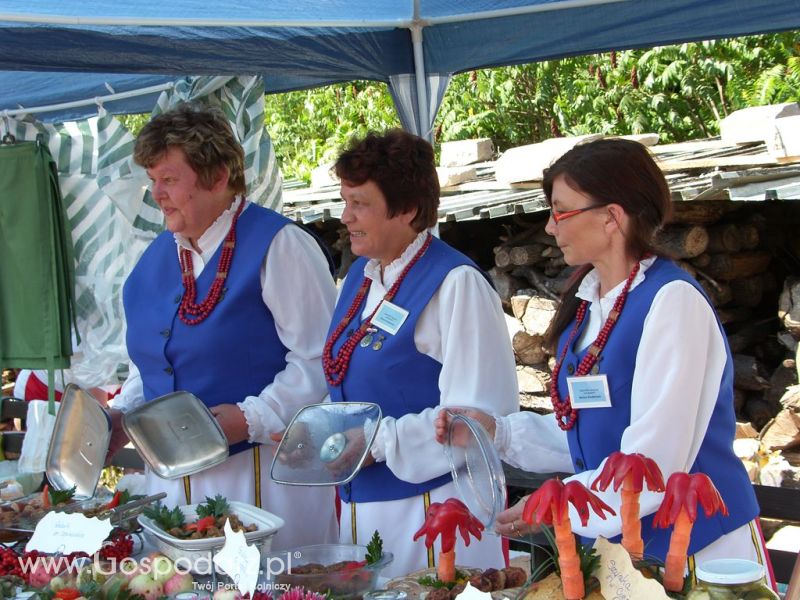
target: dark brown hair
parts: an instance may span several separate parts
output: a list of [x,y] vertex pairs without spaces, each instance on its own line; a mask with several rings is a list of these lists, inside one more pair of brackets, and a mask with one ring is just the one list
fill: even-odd
[[[554,180],[561,176],[571,188],[589,196],[593,204],[600,205],[617,204],[623,208],[629,219],[629,225],[625,232],[626,252],[632,257],[640,259],[647,254],[657,254],[654,244],[654,235],[671,214],[670,190],[662,172],[645,146],[633,141],[622,139],[602,139],[575,146],[552,164],[545,172],[542,184],[548,203],[552,204],[552,192]],[[552,353],[556,352],[559,337],[573,319],[580,302],[575,295],[582,280],[592,268],[591,263],[578,268],[570,279],[555,315],[545,335],[544,345]]]
[[182,148],[188,163],[198,176],[201,185],[208,190],[218,180],[220,167],[227,167],[229,174],[228,186],[234,193],[242,195],[246,194],[244,171],[244,152],[236,138],[227,119],[221,111],[187,103],[183,103],[177,107],[153,118],[142,130],[137,138],[134,149],[134,162],[147,169],[157,164],[171,147]]
[[361,185],[369,180],[374,181],[386,199],[388,218],[407,212],[417,212],[410,226],[419,232],[437,223],[440,190],[433,149],[429,143],[423,139],[400,129],[394,129],[382,134],[372,132],[362,139],[353,139],[349,146],[339,157],[334,166],[334,170],[340,179],[352,185]]

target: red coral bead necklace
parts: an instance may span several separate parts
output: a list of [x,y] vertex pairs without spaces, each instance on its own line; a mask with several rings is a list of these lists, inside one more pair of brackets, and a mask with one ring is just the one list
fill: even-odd
[[[565,431],[573,428],[577,420],[577,411],[572,407],[569,394],[562,401],[558,389],[559,374],[569,348],[571,348],[587,312],[589,302],[583,300],[576,311],[575,323],[552,373],[550,391],[551,401],[553,405],[557,422],[560,428]],[[625,285],[617,298],[611,311],[596,339],[589,348],[576,369],[574,376],[583,376],[588,374],[597,361],[608,340],[611,332],[618,321],[633,282],[640,269],[641,263],[637,261],[627,279]]]
[[236,224],[245,204],[245,199],[241,198],[241,202],[234,215],[228,232],[224,240],[214,280],[204,300],[198,304],[196,301],[197,293],[191,252],[185,248],[180,248],[179,259],[184,290],[178,310],[178,315],[181,321],[187,325],[197,325],[206,319],[220,301],[224,287],[231,265],[236,243]]
[[395,296],[401,284],[409,271],[425,252],[432,242],[432,235],[429,233],[423,245],[404,268],[383,299],[372,312],[348,338],[340,348],[334,358],[333,347],[351,321],[359,311],[371,286],[372,280],[365,276],[357,293],[346,313],[326,342],[323,351],[323,368],[327,383],[332,386],[340,386],[347,372],[354,349],[367,333],[373,318],[383,301],[391,301]]

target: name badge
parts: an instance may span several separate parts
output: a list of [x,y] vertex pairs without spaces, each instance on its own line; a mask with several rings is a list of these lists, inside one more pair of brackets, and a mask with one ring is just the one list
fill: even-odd
[[372,320],[372,324],[384,330],[392,335],[396,334],[408,316],[408,311],[388,301],[384,300]]
[[607,379],[607,375],[591,375],[576,377],[568,377],[567,382],[571,404],[574,409],[611,407],[611,402]]

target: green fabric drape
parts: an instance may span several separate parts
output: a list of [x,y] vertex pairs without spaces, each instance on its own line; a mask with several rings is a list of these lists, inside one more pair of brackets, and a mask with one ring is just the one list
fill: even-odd
[[74,282],[75,278],[72,240],[60,192],[56,167],[47,147],[38,141],[0,145],[0,365],[7,367],[48,369],[51,400],[53,393],[53,369],[69,367],[72,351],[71,330],[75,322]]

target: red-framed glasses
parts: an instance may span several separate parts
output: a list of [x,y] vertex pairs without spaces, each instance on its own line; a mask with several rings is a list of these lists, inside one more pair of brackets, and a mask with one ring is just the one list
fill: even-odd
[[556,211],[551,205],[550,214],[553,220],[557,224],[564,220],[590,210],[604,207],[606,205],[594,205],[590,206],[568,211],[560,212]]

